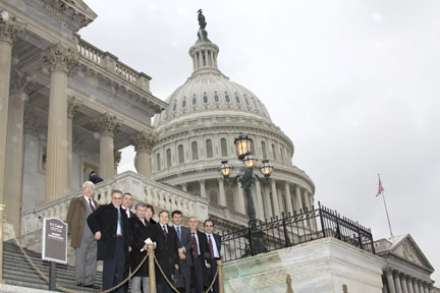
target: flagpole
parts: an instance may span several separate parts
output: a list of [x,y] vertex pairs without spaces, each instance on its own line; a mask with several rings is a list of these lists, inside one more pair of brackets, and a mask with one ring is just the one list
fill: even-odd
[[[382,199],[383,199],[384,206],[386,213],[389,228],[390,236],[393,237],[394,237],[392,230],[392,228],[389,213],[386,201],[385,194],[384,190],[383,189],[380,195],[382,195]],[[379,182],[381,182],[380,175],[381,174],[378,174]]]

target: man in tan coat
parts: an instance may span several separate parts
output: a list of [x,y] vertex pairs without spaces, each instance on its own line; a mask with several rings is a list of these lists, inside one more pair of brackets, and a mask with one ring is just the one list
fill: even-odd
[[71,237],[71,246],[75,249],[76,265],[76,281],[79,286],[95,288],[96,265],[97,261],[97,244],[93,234],[87,224],[87,217],[97,209],[98,205],[96,201],[93,198],[95,191],[95,185],[90,181],[85,181],[82,187],[82,195],[73,199],[70,203],[66,221],[68,224],[68,230]]

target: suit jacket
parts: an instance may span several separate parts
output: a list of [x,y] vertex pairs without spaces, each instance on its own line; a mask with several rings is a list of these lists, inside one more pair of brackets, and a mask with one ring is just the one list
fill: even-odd
[[[146,250],[142,252],[140,250],[144,247],[146,238],[152,238],[152,226],[149,222],[145,221],[145,225],[139,220],[137,216],[134,216],[128,219],[130,235],[130,245],[132,249],[130,253],[130,267],[132,271],[134,271],[147,254]],[[148,259],[142,266],[136,274],[136,276],[147,277],[148,275]]]
[[[116,246],[116,238],[118,215],[117,209],[111,203],[99,207],[95,212],[90,215],[87,220],[89,227],[94,234],[99,231],[101,232],[101,238],[98,242],[98,259],[102,260],[114,258]],[[124,251],[128,257],[128,245],[130,241],[129,237],[128,222],[127,217],[123,210],[120,208],[122,223],[122,230],[125,247]]]
[[167,276],[174,275],[175,265],[179,263],[178,252],[178,241],[176,232],[174,228],[168,225],[168,233],[169,234],[165,235],[160,224],[156,224],[152,227],[153,233],[152,231],[153,241],[157,242],[156,251],[156,256],[162,268]]
[[[80,247],[81,240],[85,226],[86,222],[86,211],[87,207],[85,206],[89,204],[85,199],[83,195],[72,199],[69,205],[66,221],[68,225],[68,230],[71,237],[71,246],[75,249]],[[96,209],[98,207],[98,203],[92,199]]]
[[[213,255],[211,255],[209,245],[208,238],[206,233],[203,233],[203,244],[205,253],[204,254],[205,259],[209,262],[215,261],[215,259]],[[220,258],[221,256],[221,237],[219,234],[215,233],[211,234],[213,235],[217,248],[219,256]]]

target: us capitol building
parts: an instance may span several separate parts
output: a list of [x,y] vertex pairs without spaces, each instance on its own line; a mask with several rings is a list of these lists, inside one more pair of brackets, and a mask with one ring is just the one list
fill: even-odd
[[[132,193],[136,200],[151,203],[156,209],[181,210],[187,216],[193,215],[203,220],[209,217],[215,219],[221,231],[247,226],[246,199],[240,184],[226,182],[219,173],[220,162],[226,160],[234,164],[239,163],[235,153],[234,140],[240,133],[248,133],[253,143],[253,154],[263,160],[270,160],[274,167],[271,181],[266,183],[257,181],[252,191],[257,219],[264,220],[296,211],[313,209],[315,188],[314,183],[304,171],[292,163],[295,151],[294,144],[279,127],[273,123],[265,106],[255,94],[243,86],[230,80],[219,68],[219,47],[211,41],[204,27],[198,31],[196,43],[188,50],[193,62],[192,72],[185,82],[175,90],[165,102],[154,95],[150,87],[151,76],[133,69],[111,53],[100,49],[81,38],[78,31],[92,22],[98,16],[81,0],[0,0],[0,204],[0,209],[5,219],[3,235],[5,239],[19,237],[29,249],[40,249],[42,218],[49,217],[65,218],[71,198],[79,195],[81,183],[87,179],[90,171],[95,170],[105,180],[96,187],[97,200],[101,203],[110,202],[110,192],[114,187]],[[376,241],[376,255],[368,255],[353,250],[353,263],[347,265],[346,269],[357,262],[359,282],[368,286],[356,285],[357,276],[352,276],[353,283],[351,292],[425,293],[434,291],[431,278],[434,269],[410,235]],[[116,170],[121,156],[120,149],[132,145],[136,151],[135,162],[136,170],[117,174]],[[304,245],[305,253],[291,253],[296,256],[310,255],[309,265],[314,265],[313,251],[324,251],[319,247]],[[232,278],[227,292],[249,292]],[[338,289],[315,291],[308,289],[308,282],[299,292],[343,292]],[[323,245],[340,245],[328,240]],[[346,249],[339,249],[337,253],[349,254]],[[238,271],[239,263],[230,266]],[[313,223],[307,229],[317,229]]]

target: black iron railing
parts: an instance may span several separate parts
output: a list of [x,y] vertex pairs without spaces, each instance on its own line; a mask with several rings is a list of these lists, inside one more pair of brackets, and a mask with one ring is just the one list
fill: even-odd
[[292,214],[283,214],[282,217],[278,217],[258,223],[255,229],[244,228],[222,233],[222,249],[224,261],[229,261],[257,254],[261,252],[254,249],[252,241],[256,237],[251,237],[253,233],[257,233],[259,237],[263,238],[265,250],[266,252],[296,245],[322,238],[333,237],[374,254],[373,236],[370,229],[363,226],[358,223],[340,215],[337,211],[327,208],[319,203],[317,208],[301,210]]

